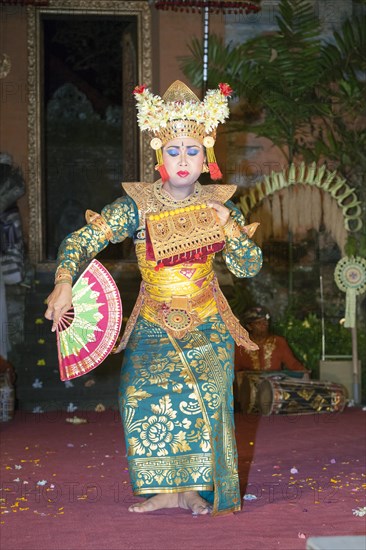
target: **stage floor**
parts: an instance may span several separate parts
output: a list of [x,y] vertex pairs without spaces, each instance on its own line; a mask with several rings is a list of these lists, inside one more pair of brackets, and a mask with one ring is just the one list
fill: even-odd
[[243,505],[242,512],[220,517],[196,516],[185,510],[162,510],[147,514],[132,514],[127,511],[128,505],[136,500],[130,489],[122,430],[119,414],[111,409],[101,413],[77,411],[76,416],[88,422],[77,424],[67,422],[75,415],[62,412],[35,414],[18,411],[12,421],[1,424],[1,550],[118,550],[123,549],[148,550],[192,549],[305,550],[308,537],[326,536],[365,535],[366,515],[356,515],[365,505],[366,472],[365,463],[366,412],[359,408],[349,408],[340,414],[263,417],[236,414],[236,426]]

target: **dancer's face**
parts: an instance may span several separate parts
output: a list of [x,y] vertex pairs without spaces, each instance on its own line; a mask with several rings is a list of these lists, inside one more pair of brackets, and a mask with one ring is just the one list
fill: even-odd
[[201,173],[204,160],[204,148],[197,140],[187,137],[171,139],[163,148],[163,158],[164,164],[169,175],[169,179],[165,186],[174,196],[174,189],[191,188],[197,180]]

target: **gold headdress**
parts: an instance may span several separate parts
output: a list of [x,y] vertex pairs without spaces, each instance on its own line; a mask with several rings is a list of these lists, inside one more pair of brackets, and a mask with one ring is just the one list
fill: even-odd
[[208,90],[202,102],[182,81],[176,80],[168,89],[162,97],[152,94],[144,85],[135,87],[134,94],[137,102],[138,116],[138,123],[141,130],[150,132],[154,136],[150,143],[152,148],[156,151],[157,161],[157,167],[164,182],[169,178],[164,166],[161,149],[168,141],[177,137],[191,137],[202,143],[206,148],[209,170],[212,179],[221,179],[222,175],[217,165],[213,149],[216,136],[216,129],[219,123],[224,123],[229,114],[228,98],[232,92],[230,85],[221,83],[217,90]]

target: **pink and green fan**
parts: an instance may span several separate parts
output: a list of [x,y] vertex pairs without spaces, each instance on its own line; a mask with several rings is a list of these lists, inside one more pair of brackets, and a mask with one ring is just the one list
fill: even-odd
[[120,332],[122,321],[122,305],[118,289],[112,276],[100,262],[93,260],[81,275],[73,286],[72,293],[73,307],[64,314],[57,325],[57,340],[60,377],[62,381],[73,379],[89,372],[101,364],[112,351]]

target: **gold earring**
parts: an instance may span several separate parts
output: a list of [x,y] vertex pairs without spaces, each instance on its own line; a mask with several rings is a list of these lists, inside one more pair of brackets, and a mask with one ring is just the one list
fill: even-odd
[[202,166],[202,168],[201,172],[203,173],[207,173],[209,172],[209,168],[206,162],[204,162]]

